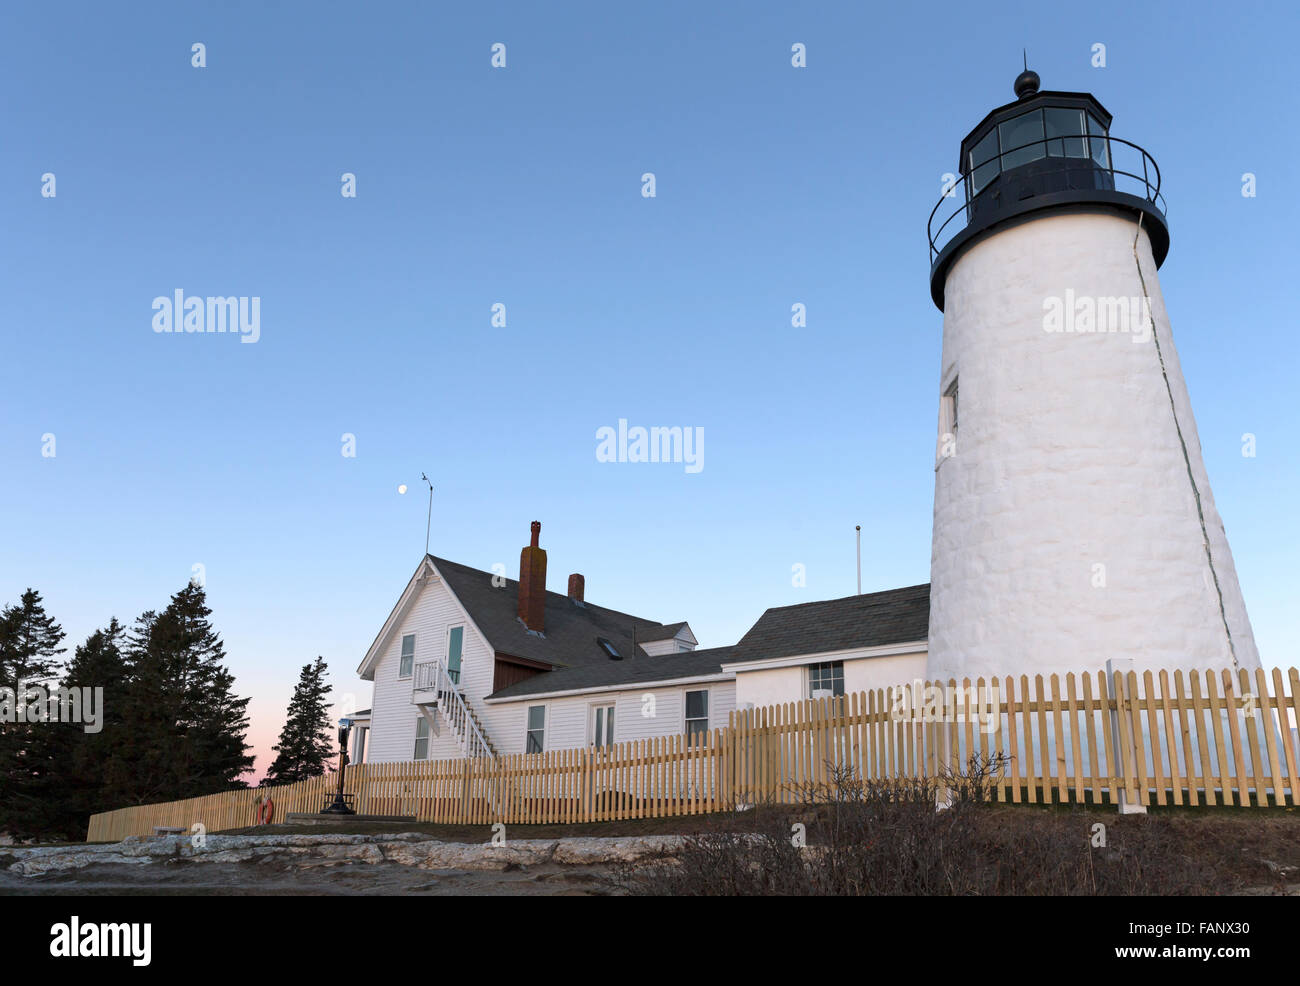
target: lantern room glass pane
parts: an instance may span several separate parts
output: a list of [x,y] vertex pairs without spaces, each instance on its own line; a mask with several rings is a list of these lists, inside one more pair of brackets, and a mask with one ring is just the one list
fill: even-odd
[[972,173],[973,186],[972,194],[977,195],[996,177],[1000,169],[998,158],[998,136],[995,128],[979,142],[971,152],[968,167]]
[[1034,110],[1002,123],[998,127],[1002,152],[1002,170],[1007,171],[1045,157],[1043,114],[1041,110]]
[[[1057,157],[1088,158],[1087,142],[1082,138],[1085,133],[1084,113],[1081,109],[1049,108],[1044,109],[1045,121],[1045,136],[1050,139],[1047,146],[1047,155]],[[1065,138],[1077,135],[1079,139],[1050,140],[1055,137]]]
[[[1089,142],[1091,146],[1091,156],[1098,166],[1109,171],[1110,167],[1109,140],[1093,139]],[[1106,136],[1106,128],[1091,114],[1087,114],[1089,133],[1093,135]]]

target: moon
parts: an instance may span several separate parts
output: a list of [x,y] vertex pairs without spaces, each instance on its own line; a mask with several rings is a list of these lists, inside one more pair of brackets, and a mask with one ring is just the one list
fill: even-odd
[[404,495],[407,491],[407,487],[404,483],[398,486],[398,490],[399,494],[403,494]]

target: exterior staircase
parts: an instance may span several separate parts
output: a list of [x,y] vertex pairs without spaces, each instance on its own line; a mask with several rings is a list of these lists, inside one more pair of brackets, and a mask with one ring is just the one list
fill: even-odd
[[479,718],[465,699],[457,682],[453,680],[442,660],[419,663],[414,668],[412,703],[418,706],[434,728],[438,727],[438,717],[448,724],[458,740],[463,755],[467,758],[496,758],[497,752]]

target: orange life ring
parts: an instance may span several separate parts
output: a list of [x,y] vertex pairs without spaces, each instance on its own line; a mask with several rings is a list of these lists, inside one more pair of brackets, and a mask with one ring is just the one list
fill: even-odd
[[270,824],[274,815],[274,803],[269,797],[262,800],[257,811],[257,824]]

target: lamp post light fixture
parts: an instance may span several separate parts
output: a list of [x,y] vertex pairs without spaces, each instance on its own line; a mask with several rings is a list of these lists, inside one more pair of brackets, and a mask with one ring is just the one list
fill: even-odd
[[322,810],[321,814],[350,815],[356,814],[355,810],[348,805],[344,793],[346,767],[348,762],[347,745],[350,733],[350,726],[345,719],[345,723],[339,726],[338,736],[340,747],[338,777],[338,787],[332,802]]

